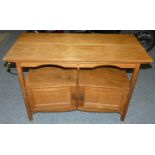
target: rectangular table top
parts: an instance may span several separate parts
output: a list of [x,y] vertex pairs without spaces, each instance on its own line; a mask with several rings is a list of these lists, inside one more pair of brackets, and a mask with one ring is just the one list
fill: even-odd
[[3,59],[3,60],[11,62],[25,62],[23,63],[32,62],[48,62],[50,63],[59,61],[64,62],[88,62],[93,63],[97,62],[120,63],[138,63],[142,64],[149,63],[153,61],[152,59],[134,36],[129,34],[62,34],[42,33],[38,34],[32,33],[24,33],[20,35],[20,36],[12,47]]

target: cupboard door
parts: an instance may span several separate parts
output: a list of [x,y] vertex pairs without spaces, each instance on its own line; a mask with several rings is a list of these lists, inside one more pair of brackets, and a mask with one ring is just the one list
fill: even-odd
[[65,87],[58,87],[40,88],[28,88],[28,94],[32,110],[35,111],[66,111],[75,110],[76,108],[76,91],[76,87],[71,87],[67,86]]
[[80,103],[78,108],[79,110],[88,111],[97,111],[95,112],[104,111],[121,111],[122,107],[125,102],[127,98],[127,90],[117,89],[111,89],[95,87],[90,87],[84,86],[86,87],[80,87],[80,89],[79,93],[81,97],[80,96],[79,103]]

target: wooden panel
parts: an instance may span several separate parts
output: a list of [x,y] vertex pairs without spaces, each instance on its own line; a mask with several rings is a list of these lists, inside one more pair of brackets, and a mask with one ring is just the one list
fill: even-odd
[[94,112],[92,113],[97,112],[101,112],[99,113],[105,112],[109,112],[107,113],[111,112],[120,113],[120,111],[116,109],[115,110],[113,109],[101,109],[103,110],[97,109],[90,109],[87,107],[88,108],[80,107],[78,109],[79,111],[88,112]]
[[128,92],[129,92],[129,85],[130,83],[127,76],[125,71],[121,69],[115,68],[100,68],[96,69],[87,69],[80,70],[79,79],[80,79],[79,83],[80,89],[80,99],[79,103],[80,103],[78,108],[79,110],[88,111],[106,111],[104,110],[110,111],[114,111],[121,112],[124,105],[126,101]]
[[70,69],[65,69],[54,67],[43,67],[39,68],[35,68],[31,69],[30,70],[26,79],[26,86],[28,91],[28,95],[32,110],[35,111],[68,111],[76,109],[76,70]]
[[17,42],[19,43],[30,44],[28,43],[35,44],[50,44],[69,45],[94,45],[100,44],[98,45],[107,44],[137,44],[138,41],[137,40],[133,35],[129,34],[62,34],[58,33],[60,34],[53,33],[55,34],[49,33],[41,33],[37,34],[31,33],[24,33],[18,38]]
[[22,94],[23,92],[23,97],[27,112],[29,120],[32,120],[32,111],[30,107],[30,104],[28,99],[28,95],[26,89],[24,76],[22,66],[21,68],[20,64],[17,63],[16,66],[17,66],[18,78],[21,88]]
[[102,62],[104,63],[95,63],[97,64],[93,63],[87,63],[79,64],[78,66],[81,68],[92,68],[97,67],[110,66],[108,67],[112,66],[111,67],[113,66],[121,68],[135,68],[135,66],[137,65],[128,63],[124,64],[116,64],[110,63],[106,62],[108,63],[104,62],[106,63]]
[[79,65],[75,63],[67,63],[57,62],[53,63],[55,62],[51,63],[46,63],[48,62],[44,63],[21,63],[21,66],[26,67],[37,67],[42,66],[51,65],[52,68],[52,66],[59,67],[73,68],[75,68],[79,66]]
[[21,66],[24,67],[37,67],[47,65],[62,67],[73,68],[78,68],[76,67],[85,68],[92,68],[102,66],[116,66],[122,68],[135,68],[136,64],[119,64],[103,63],[81,63],[83,64],[79,63],[74,62],[76,63],[67,63],[57,62],[55,63],[21,63]]
[[72,93],[76,94],[76,90],[75,87],[62,87],[56,88],[57,87],[53,88],[28,88],[28,92],[31,105],[33,111],[34,110],[44,110],[48,109],[50,111],[59,111],[59,108],[61,112],[63,108],[63,111],[70,110],[75,110],[76,108],[75,104],[76,102],[74,98],[72,98]]
[[132,96],[133,91],[134,87],[135,86],[139,71],[140,67],[140,65],[136,65],[136,66],[132,75],[132,77],[130,81],[130,88],[128,96],[126,102],[122,108],[121,115],[121,120],[123,121],[125,118],[126,113],[127,113],[129,103]]
[[126,72],[124,70],[115,68],[100,68],[96,69],[86,69],[80,70],[79,79],[80,79],[79,84],[81,86],[89,86],[96,87],[113,88],[118,88],[129,89],[129,81]]
[[124,63],[148,63],[153,61],[149,56],[144,49],[133,35],[119,34],[115,35],[111,34],[49,34],[45,34],[24,34],[19,37],[16,43],[12,47],[9,51],[9,53],[5,56],[3,60],[8,61],[17,62],[15,61],[26,62],[34,62],[51,63],[55,61],[69,62],[97,62]]
[[39,44],[20,44],[16,43],[10,50],[4,58],[3,60],[8,61],[17,62],[15,61],[26,62],[39,62],[50,63],[58,61],[58,62],[62,61],[63,62],[95,62],[93,63],[97,62],[124,63],[148,63],[153,61],[141,46],[133,45],[134,46],[116,45],[105,45],[99,46],[101,45],[87,46],[83,45],[79,46],[69,45],[64,46],[62,45]]
[[[82,102],[78,108],[79,110],[88,111],[100,111],[104,110],[115,111],[121,111],[123,105],[124,105],[127,98],[127,94],[128,92],[127,90],[117,89],[118,90],[114,89],[97,88],[89,87],[84,87],[84,90],[83,105]],[[81,90],[80,93],[83,93]]]
[[43,67],[39,68],[35,68],[30,70],[28,75],[26,79],[26,85],[30,87],[51,87],[70,86],[76,86],[76,70],[72,69],[65,69],[54,67]]

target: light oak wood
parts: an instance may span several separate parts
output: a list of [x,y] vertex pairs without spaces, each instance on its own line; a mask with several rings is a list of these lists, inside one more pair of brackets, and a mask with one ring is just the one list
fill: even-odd
[[53,111],[58,111],[56,112],[63,111],[69,111],[76,110],[76,101],[73,95],[76,95],[76,89],[77,88],[68,86],[64,87],[52,87],[52,86],[47,88],[43,87],[37,88],[32,88],[28,87],[29,100],[30,100],[32,111],[47,111],[47,110],[52,112]]
[[129,94],[129,81],[127,76],[124,70],[113,68],[101,68],[99,69],[87,70],[85,69],[81,70],[79,78],[80,94],[81,97],[80,102],[79,110],[88,111],[102,111],[106,110],[108,111],[115,110],[119,112],[121,112],[121,107],[125,104],[127,97],[128,92]]
[[[123,34],[49,34],[39,34],[23,33],[17,40],[16,42],[2,60],[16,63],[19,76],[19,80],[22,90],[28,114],[30,121],[32,118],[32,112],[67,111],[78,109],[83,111],[102,112],[117,112],[121,114],[121,120],[124,120],[136,81],[140,65],[150,63],[154,60],[151,58],[133,35]],[[134,70],[131,81],[127,78],[126,73],[122,70],[124,68],[133,68]],[[22,67],[30,67],[31,69],[25,81],[23,73]],[[112,66],[123,68],[120,70],[111,69]],[[98,69],[99,65],[100,67],[107,66],[104,68]],[[52,65],[47,69],[47,65]],[[87,68],[87,71],[81,68]]]
[[83,62],[99,62],[103,63],[107,62],[114,63],[134,63],[138,62],[141,63],[145,63],[152,62],[152,60],[145,51],[143,47],[141,46],[133,35],[129,35],[123,34],[119,35],[103,34],[30,34],[24,33],[19,37],[17,41],[4,58],[5,61],[10,61],[30,62],[55,63],[58,61],[67,62],[76,62],[79,64]]
[[72,86],[76,86],[76,69],[65,69],[54,67],[43,67],[39,68],[34,68],[29,70],[29,73],[26,79],[26,84],[27,86],[36,87],[42,87],[46,86],[46,87],[50,86],[55,87],[68,86],[68,85]]
[[125,45],[123,44],[129,45],[127,44],[137,45],[138,43],[137,39],[131,34],[67,34],[53,33],[55,34],[47,33],[41,33],[37,34],[31,33],[23,33],[17,41],[17,43],[29,44],[44,44],[63,45],[97,45],[110,44],[114,44]]
[[77,110],[80,103],[79,100],[80,95],[79,97],[79,75],[80,69],[81,68],[77,67],[77,71],[76,78],[77,76],[76,85],[76,104],[77,102],[76,106]]
[[28,99],[28,95],[26,90],[24,76],[22,68],[19,63],[16,63],[17,70],[18,74],[18,77],[22,92],[23,96],[23,97],[27,111],[27,113],[30,121],[31,119],[32,121],[32,111],[30,107],[30,104]]
[[32,111],[68,111],[75,110],[77,105],[76,100],[76,70],[70,69],[64,69],[53,67],[42,67],[44,68],[32,69],[30,70],[28,75],[26,79],[26,85],[30,103]]
[[5,61],[20,62],[24,62],[35,63],[39,62],[44,63],[53,63],[60,62],[61,60],[62,63],[69,62],[75,62],[79,64],[83,62],[99,63],[103,62],[118,63],[145,63],[152,62],[152,60],[141,46],[133,45],[134,46],[124,45],[93,45],[92,46],[86,45],[78,45],[80,46],[72,45],[61,45],[39,44],[20,44],[16,43],[10,50],[4,59]]
[[129,80],[125,71],[121,69],[113,68],[109,68],[110,67],[106,68],[90,69],[82,69],[80,70],[79,85],[82,86],[89,86],[110,88],[114,88],[127,89],[129,88]]
[[101,112],[105,110],[110,112],[110,111],[114,110],[119,112],[120,114],[121,110],[121,107],[124,105],[127,98],[128,91],[127,90],[119,89],[102,88],[90,87],[84,87],[84,92],[80,91],[81,95],[83,95],[83,98],[81,102],[82,102],[78,108],[79,110],[86,111],[99,111]]
[[41,66],[50,65],[59,67],[76,68],[78,67],[83,68],[92,68],[97,67],[101,66],[99,67],[106,66],[114,66],[122,68],[135,68],[136,64],[127,64],[129,63],[125,64],[112,64],[107,62],[107,63],[102,62],[104,63],[81,63],[79,64],[75,62],[74,63],[66,62],[67,63],[58,62],[54,63],[56,64],[52,63],[21,63],[21,66],[24,67],[37,67]]
[[136,67],[134,69],[134,73],[133,71],[132,77],[130,81],[130,90],[128,94],[128,96],[126,102],[122,108],[121,117],[122,122],[125,118],[125,114],[126,115],[129,103],[132,96],[133,91],[134,87],[135,86],[139,71],[140,67],[140,64],[136,65]]

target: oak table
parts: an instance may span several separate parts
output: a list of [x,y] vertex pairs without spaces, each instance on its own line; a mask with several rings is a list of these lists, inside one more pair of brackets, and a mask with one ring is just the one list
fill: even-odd
[[[16,64],[19,80],[29,119],[31,121],[33,112],[65,111],[78,110],[94,112],[118,112],[121,116],[121,120],[124,120],[132,94],[136,81],[139,69],[141,64],[147,64],[153,61],[135,37],[130,34],[60,34],[42,33],[38,34],[30,33],[22,33],[20,36],[12,47],[3,59],[5,61],[17,63]],[[124,70],[129,68],[134,70],[131,79],[128,79],[126,72]],[[26,79],[23,72],[23,67],[31,68]]]

